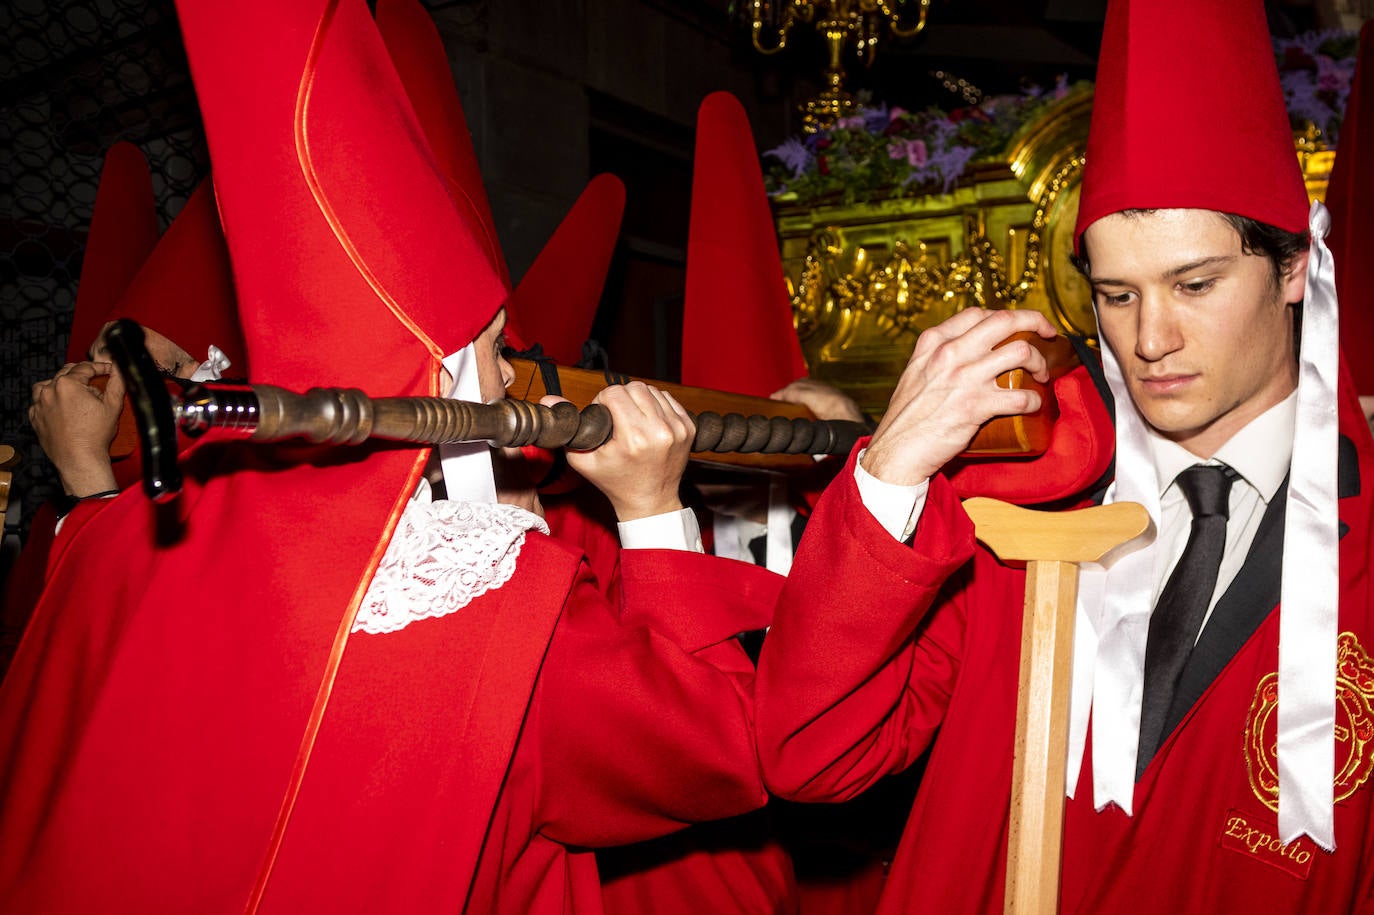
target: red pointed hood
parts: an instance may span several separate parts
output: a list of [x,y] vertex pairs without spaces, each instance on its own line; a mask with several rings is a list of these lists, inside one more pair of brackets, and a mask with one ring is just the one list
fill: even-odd
[[66,360],[72,362],[85,360],[88,349],[105,323],[111,319],[110,312],[158,242],[159,229],[154,196],[146,159],[138,147],[121,141],[111,147],[105,157],[83,258]]
[[[1112,213],[1134,208],[1196,208],[1239,214],[1297,233],[1308,229],[1308,200],[1296,157],[1262,3],[1251,0],[1157,0],[1129,2],[1112,2],[1105,21],[1075,239],[1093,222]],[[1188,132],[1187,166],[1178,160],[1180,130]]]
[[508,299],[508,334],[521,349],[537,343],[560,365],[574,365],[581,359],[582,345],[589,336],[615,249],[625,203],[625,188],[620,179],[609,173],[592,179]]
[[[1333,219],[1328,243],[1333,255],[1341,313],[1340,333],[1344,352],[1359,355],[1374,341],[1374,261],[1368,254],[1374,239],[1374,22],[1366,22],[1361,31],[1358,61],[1325,201]],[[1374,360],[1359,357],[1348,364],[1357,392],[1374,395]]]
[[[196,28],[183,25],[215,163],[215,178],[252,364],[259,380],[299,388],[332,383],[394,394],[436,394],[438,360],[470,342],[493,317],[506,293],[481,241],[482,231],[470,211],[454,205],[443,166],[432,152],[379,33],[363,4],[335,1],[274,6],[273,21],[254,25],[258,29],[292,29],[299,40],[299,59],[276,61],[255,55],[207,44],[190,48]],[[281,84],[254,90],[229,76],[257,69]],[[181,13],[222,23],[211,5],[191,5]],[[264,137],[254,123],[282,124],[284,136]],[[284,325],[314,328],[307,345]],[[294,230],[287,234],[259,230],[273,220]]]
[[743,107],[730,93],[718,92],[707,97],[699,108],[694,166],[683,326],[682,383],[765,397],[807,372],[796,336],[777,241],[753,136]]
[[129,318],[164,335],[199,360],[205,360],[210,344],[219,347],[232,362],[231,375],[241,377],[248,375],[247,350],[240,327],[231,266],[210,181],[206,179],[195,190],[106,319]]
[[471,135],[454,81],[451,67],[441,38],[429,14],[417,0],[377,0],[376,23],[417,117],[456,203],[467,209],[483,248],[507,288],[511,286],[508,269],[500,245]]

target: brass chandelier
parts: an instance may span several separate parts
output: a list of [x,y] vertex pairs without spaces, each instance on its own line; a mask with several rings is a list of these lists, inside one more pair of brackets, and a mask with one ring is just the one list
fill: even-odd
[[881,35],[886,31],[899,38],[914,37],[925,28],[931,0],[750,0],[749,13],[753,46],[761,53],[774,54],[785,48],[792,29],[798,23],[812,25],[822,36],[827,46],[828,64],[825,72],[826,88],[802,106],[804,130],[809,133],[828,128],[856,109],[855,99],[844,88],[845,74],[843,60],[845,49],[851,46],[866,66],[872,64]]

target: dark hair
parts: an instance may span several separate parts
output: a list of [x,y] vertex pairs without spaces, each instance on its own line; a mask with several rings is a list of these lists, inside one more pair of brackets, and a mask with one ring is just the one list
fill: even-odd
[[[1280,284],[1291,268],[1295,259],[1311,245],[1308,232],[1291,232],[1251,218],[1221,211],[1220,215],[1239,234],[1243,253],[1259,255],[1269,259],[1275,283]],[[1090,277],[1090,265],[1086,257],[1075,252],[1071,257],[1074,266],[1086,277]],[[1156,209],[1128,209],[1120,212],[1130,215],[1154,213]]]
[[1255,254],[1268,258],[1272,265],[1275,281],[1280,282],[1289,272],[1296,258],[1310,248],[1310,237],[1307,231],[1291,232],[1251,218],[1229,213],[1220,213],[1240,236],[1243,253]]

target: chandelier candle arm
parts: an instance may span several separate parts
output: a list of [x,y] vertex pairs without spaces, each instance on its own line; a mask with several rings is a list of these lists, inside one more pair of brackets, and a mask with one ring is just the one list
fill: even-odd
[[[808,134],[833,127],[839,119],[854,113],[856,101],[843,87],[845,76],[843,57],[845,47],[851,43],[866,66],[871,66],[884,27],[896,38],[913,38],[925,29],[931,0],[918,0],[911,4],[890,0],[751,0],[748,13],[753,47],[762,54],[775,54],[785,49],[792,27],[798,22],[812,24],[826,42],[828,63],[824,73],[826,88],[802,106],[804,128]],[[914,6],[918,10],[914,24],[904,24],[903,12]],[[772,45],[765,44],[763,37],[766,31],[775,39]]]

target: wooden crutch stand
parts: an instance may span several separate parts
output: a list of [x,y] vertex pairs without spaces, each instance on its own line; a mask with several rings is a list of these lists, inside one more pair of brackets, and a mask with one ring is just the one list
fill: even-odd
[[1073,637],[1079,563],[1109,563],[1113,553],[1153,530],[1147,510],[1135,503],[1117,503],[1058,513],[1034,511],[989,498],[973,498],[963,504],[974,524],[976,537],[1003,561],[1026,561],[1027,573],[1012,787],[1004,912],[1008,915],[1052,915],[1058,908]]

